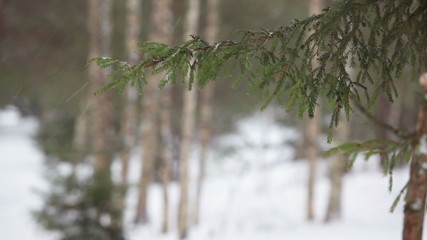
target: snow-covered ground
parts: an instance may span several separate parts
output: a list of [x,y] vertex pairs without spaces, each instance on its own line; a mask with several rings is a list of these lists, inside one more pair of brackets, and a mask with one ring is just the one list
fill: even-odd
[[41,199],[36,191],[46,189],[47,185],[43,177],[43,153],[38,149],[36,144],[32,137],[36,133],[38,124],[35,118],[22,118],[16,108],[10,106],[0,111],[0,238],[6,240],[46,240],[53,239],[50,233],[46,232],[34,222],[31,212],[41,206]]
[[[299,240],[313,239],[320,240],[396,240],[401,239],[402,221],[402,203],[398,207],[394,214],[389,213],[389,209],[396,195],[407,179],[407,169],[397,169],[394,174],[394,191],[390,194],[387,189],[388,179],[382,176],[376,162],[357,161],[352,171],[346,175],[344,184],[343,209],[343,221],[327,224],[322,222],[325,211],[328,192],[327,162],[323,160],[319,167],[316,194],[316,221],[309,223],[305,222],[306,166],[304,162],[292,162],[293,152],[288,143],[295,139],[296,133],[290,129],[281,127],[266,115],[259,114],[241,122],[234,133],[218,138],[217,146],[222,148],[229,147],[227,154],[213,154],[208,164],[208,176],[203,193],[200,225],[191,229],[189,240],[280,240],[284,239]],[[40,198],[33,189],[47,189],[42,175],[43,165],[43,155],[34,142],[32,136],[37,128],[37,122],[31,118],[21,118],[14,108],[0,111],[0,206],[0,239],[11,240],[47,240],[55,238],[39,228],[32,218],[30,211],[40,205]],[[126,219],[126,227],[127,237],[131,240],[176,240],[177,236],[175,225],[178,188],[177,184],[171,184],[170,189],[172,211],[170,215],[172,231],[165,235],[159,233],[161,220],[162,195],[160,186],[154,185],[150,188],[149,209],[151,224],[145,227],[135,226],[131,223],[136,202],[136,187],[130,189]],[[132,160],[130,180],[135,183],[140,171],[137,153]],[[197,165],[194,157],[192,167],[197,170]],[[192,177],[196,177],[196,171],[192,170]]]

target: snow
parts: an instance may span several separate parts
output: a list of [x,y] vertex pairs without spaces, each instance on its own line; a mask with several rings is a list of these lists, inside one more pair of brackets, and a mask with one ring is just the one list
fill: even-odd
[[[396,171],[394,180],[396,189],[393,194],[387,191],[388,180],[382,176],[378,169],[363,162],[356,167],[363,170],[356,170],[346,176],[344,188],[343,221],[324,225],[322,219],[326,205],[328,186],[324,163],[322,166],[316,191],[316,221],[308,224],[305,220],[305,199],[306,191],[305,184],[306,166],[304,162],[298,163],[287,162],[273,168],[262,171],[251,170],[239,174],[223,176],[210,177],[206,184],[203,197],[201,225],[191,230],[189,239],[211,239],[228,240],[243,239],[247,240],[268,239],[317,239],[321,240],[346,239],[381,239],[396,240],[401,238],[402,220],[403,214],[398,209],[394,214],[389,213],[389,209],[398,191],[403,185],[407,176],[406,169]],[[160,186],[153,186],[151,190],[150,207],[152,219],[152,226],[135,228],[129,233],[130,239],[176,239],[176,230],[166,236],[159,233],[161,218],[159,214],[161,210],[161,191]],[[172,185],[175,207],[177,196],[177,185]],[[134,194],[131,198],[136,199]],[[134,201],[131,206],[135,205]]]
[[[388,178],[383,176],[376,161],[357,160],[351,172],[345,175],[343,190],[343,213],[342,220],[328,224],[323,223],[329,189],[327,161],[320,161],[315,196],[316,219],[309,223],[305,221],[306,173],[307,167],[304,161],[293,162],[293,151],[289,143],[295,140],[298,135],[294,130],[280,126],[267,114],[258,114],[242,121],[236,127],[236,132],[216,138],[216,151],[210,155],[207,178],[203,192],[200,225],[191,228],[188,240],[268,240],[291,239],[342,240],[379,239],[396,240],[401,239],[403,213],[401,202],[394,213],[389,213],[389,208],[400,190],[405,184],[408,177],[408,168],[396,169],[394,173],[394,186],[392,194],[388,192]],[[31,211],[41,205],[41,199],[33,189],[47,189],[42,173],[43,169],[43,155],[31,138],[37,129],[37,121],[32,118],[23,118],[12,106],[0,112],[0,152],[2,156],[0,163],[0,225],[1,239],[10,240],[46,240],[55,239],[53,235],[40,228],[31,216]],[[162,210],[162,191],[160,185],[154,184],[149,188],[150,193],[148,201],[151,224],[143,227],[132,225],[137,193],[136,185],[140,169],[139,158],[140,154],[137,150],[132,155],[129,179],[133,187],[129,191],[125,221],[127,239],[168,240],[177,240],[176,219],[179,191],[179,186],[173,182],[169,187],[171,212],[169,218],[172,230],[167,234],[160,234]],[[192,161],[192,179],[196,177],[197,161],[195,152]],[[120,166],[114,165],[113,170],[118,171]],[[233,151],[219,151],[225,148]],[[61,171],[68,172],[65,166]]]
[[32,137],[37,131],[37,121],[33,118],[22,118],[17,110],[13,107],[8,107],[0,112],[0,151],[1,155],[0,166],[0,228],[1,238],[7,240],[24,240],[41,239],[45,240],[52,239],[51,234],[46,232],[37,225],[31,215],[31,211],[36,209],[41,206],[41,201],[39,196],[37,195],[36,190],[41,190],[46,188],[46,184],[42,177],[43,167],[43,154],[37,147]]
[[19,121],[20,121],[20,117],[19,113],[15,107],[11,106],[7,106],[1,113],[0,118],[0,126],[5,127],[12,127],[18,125]]

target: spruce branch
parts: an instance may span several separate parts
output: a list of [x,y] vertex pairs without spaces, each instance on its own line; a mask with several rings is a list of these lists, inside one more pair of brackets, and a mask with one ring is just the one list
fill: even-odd
[[[334,2],[330,7],[320,14],[311,16],[302,20],[295,20],[291,25],[278,28],[274,30],[242,31],[240,40],[236,41],[227,40],[210,44],[196,36],[180,45],[172,46],[160,43],[148,42],[139,44],[143,57],[142,61],[133,66],[119,66],[120,62],[108,61],[118,65],[119,74],[112,75],[118,81],[103,88],[99,92],[118,87],[121,91],[127,83],[138,83],[142,91],[146,81],[143,72],[149,70],[166,75],[158,85],[162,87],[169,83],[174,84],[177,78],[185,79],[184,76],[193,76],[187,84],[189,90],[195,82],[199,89],[224,75],[227,69],[231,68],[229,75],[238,72],[241,77],[232,85],[237,85],[245,78],[253,90],[260,92],[264,99],[264,107],[274,100],[280,103],[286,102],[286,110],[298,108],[301,115],[307,113],[311,117],[320,97],[327,98],[331,104],[332,117],[330,127],[336,127],[340,119],[341,111],[345,111],[348,118],[351,111],[350,96],[359,96],[359,91],[363,91],[372,104],[380,94],[386,94],[391,102],[398,94],[393,80],[400,75],[406,66],[420,66],[427,69],[425,57],[426,53],[424,44],[427,40],[427,5],[420,0],[387,1],[375,0],[343,0]],[[357,80],[351,80],[347,71],[347,65],[358,70]],[[102,67],[109,64],[104,63],[105,59],[96,59],[97,64]],[[318,62],[318,66],[311,66],[313,58]],[[377,78],[371,77],[375,73],[379,73]]]

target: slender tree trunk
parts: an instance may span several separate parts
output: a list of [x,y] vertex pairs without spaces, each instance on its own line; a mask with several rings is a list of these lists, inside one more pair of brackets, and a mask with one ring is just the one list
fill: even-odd
[[[160,113],[160,135],[161,139],[160,158],[160,177],[162,185],[163,205],[163,215],[161,231],[163,233],[167,233],[169,230],[169,211],[170,207],[168,189],[169,184],[170,180],[170,175],[171,169],[170,167],[173,156],[172,157],[173,145],[172,122],[171,118],[172,100],[172,90],[170,85],[165,86],[161,93],[160,104],[161,104]],[[173,10],[173,1],[171,1],[168,6],[170,16],[174,15]],[[166,23],[168,28],[172,31],[172,22],[171,20]],[[167,42],[170,43],[172,42],[172,37],[170,32]]]
[[[94,139],[93,138],[95,161],[95,171],[109,171],[111,163],[111,159],[114,145],[112,140],[114,139],[114,130],[113,121],[114,117],[113,112],[112,96],[111,93],[102,94],[94,97],[93,120],[94,123],[92,128]],[[112,4],[112,0],[97,0],[99,1],[98,5],[99,31],[97,38],[100,56],[109,56],[111,47],[112,17],[111,19]],[[93,85],[96,90],[104,86],[108,83],[108,75],[111,71],[111,69],[102,70],[98,68],[96,77],[92,79]]]
[[139,196],[137,208],[137,214],[135,219],[135,223],[148,223],[147,204],[148,187],[151,182],[153,174],[154,161],[157,155],[158,139],[158,122],[159,94],[156,83],[159,79],[157,75],[150,78],[146,87],[145,88],[143,98],[143,114],[141,127],[142,147],[143,151],[142,156],[143,165],[142,163],[141,175],[139,185]]
[[[168,187],[170,180],[170,170],[168,158],[167,156],[160,156],[162,157],[161,176],[162,184],[163,204],[163,218],[162,227],[161,229],[162,233],[167,233],[169,230],[169,209],[170,209],[169,205],[169,200]],[[169,150],[165,150],[161,152],[164,154]]]
[[[307,220],[312,221],[314,218],[314,205],[315,185],[317,164],[317,160],[319,156],[319,147],[317,142],[317,138],[319,134],[321,121],[320,120],[320,108],[316,107],[313,118],[307,122],[306,131],[306,142],[307,146],[306,151],[306,155],[308,162],[308,179],[307,212]],[[309,15],[317,14],[321,13],[321,12],[324,7],[324,0],[310,0],[309,7]],[[318,62],[313,58],[312,63],[314,68],[318,66]]]
[[170,210],[169,203],[169,199],[168,188],[170,180],[170,171],[169,162],[164,160],[162,163],[161,175],[162,183],[163,203],[163,215],[162,230],[161,228],[162,233],[167,233],[169,230],[169,208]]
[[160,153],[160,162],[161,160],[160,172],[162,185],[163,201],[163,219],[161,232],[165,233],[169,231],[169,200],[168,187],[170,179],[170,166],[172,158],[172,139],[171,118],[170,113],[172,102],[171,88],[166,89],[166,91],[162,93],[161,102],[162,107],[160,114],[160,131],[162,142]]
[[165,233],[169,231],[169,200],[168,187],[170,179],[170,166],[172,158],[173,140],[171,114],[170,112],[172,107],[172,92],[170,86],[166,86],[162,93],[161,99],[160,122],[160,134],[162,142],[160,152],[160,175],[162,184],[163,202],[163,219],[161,232]]
[[[196,103],[197,99],[197,87],[193,85],[193,89],[189,91],[184,87],[183,100],[182,131],[182,139],[180,147],[180,197],[178,215],[178,227],[180,239],[185,239],[188,234],[188,218],[189,212],[188,205],[189,183],[189,160],[192,148],[191,148],[194,132]],[[185,39],[189,39],[191,34],[197,34],[199,16],[200,6],[200,0],[189,0],[189,4],[186,16],[186,27],[184,33]]]
[[[112,140],[114,136],[112,98],[111,93],[106,92],[106,94],[102,94],[93,98],[94,107],[92,120],[96,123],[91,129],[93,130],[93,150],[95,157],[95,170],[109,168],[110,164],[113,144]],[[98,55],[99,56],[106,56],[110,55],[112,26],[111,17],[112,0],[94,0],[90,2],[90,17],[91,45],[90,56]],[[90,76],[92,84],[92,89],[98,89],[104,86],[108,81],[108,75],[111,71],[111,69],[102,70],[93,65],[90,65],[95,67],[90,69]]]
[[[324,220],[327,223],[341,218],[342,194],[343,177],[345,173],[346,169],[346,162],[347,158],[343,155],[338,155],[329,159],[329,164],[330,190],[327,208],[326,213]],[[341,121],[338,127],[335,132],[334,139],[337,145],[341,144],[348,141],[350,135],[351,121]],[[355,75],[354,69],[349,66],[347,70],[352,79]]]
[[[112,210],[116,207],[113,200],[113,183],[111,177],[111,164],[114,151],[114,144],[113,139],[115,139],[112,91],[93,97],[93,113],[92,117],[93,127],[91,127],[93,139],[94,173],[93,180],[93,195],[97,210],[97,219],[101,222],[101,216],[108,216],[111,220],[107,228],[115,229],[114,234],[121,234],[117,222],[117,217]],[[112,0],[93,0],[89,2],[89,14],[90,48],[90,56],[107,56],[111,55],[112,11]],[[112,69],[90,69],[92,89],[98,89],[104,86],[108,83],[108,75]],[[121,236],[114,236],[113,237],[118,238]]]
[[[84,158],[92,147],[91,144],[91,136],[90,138],[91,130],[92,110],[94,102],[93,92],[98,88],[94,83],[94,79],[98,79],[100,70],[95,64],[88,64],[88,78],[91,83],[86,97],[80,107],[80,114],[76,116],[73,140],[73,147],[79,155],[79,158]],[[99,42],[99,37],[100,31],[98,19],[99,13],[98,2],[96,1],[88,1],[88,6],[87,27],[89,35],[89,40],[88,59],[90,59],[101,56]]]
[[[403,240],[422,240],[423,224],[424,219],[427,188],[427,175],[426,171],[427,161],[427,151],[426,146],[427,142],[427,101],[425,98],[419,111],[416,133],[421,138],[417,144],[420,144],[419,149],[414,152],[410,166],[410,177],[407,190],[406,201],[404,211],[404,219]],[[420,82],[424,90],[424,94],[427,94],[427,73],[425,73],[420,77]]]
[[[119,202],[121,214],[121,220],[123,224],[123,217],[126,204],[127,183],[129,164],[129,160],[134,146],[136,142],[137,107],[138,94],[135,87],[127,87],[124,97],[124,109],[122,117],[122,142],[121,161],[122,165],[120,182],[121,192]],[[126,3],[126,34],[125,32],[127,54],[129,63],[134,64],[138,62],[138,53],[137,55],[138,47],[137,45],[141,29],[141,0],[127,0]]]
[[[136,223],[147,223],[149,219],[147,213],[147,203],[148,187],[151,182],[153,174],[154,161],[158,152],[158,143],[159,139],[158,134],[159,125],[158,121],[159,109],[159,101],[160,93],[158,88],[158,84],[163,75],[161,74],[158,74],[149,76],[148,83],[145,87],[142,102],[143,100],[143,114],[142,118],[141,131],[143,155],[143,161],[140,181],[139,186],[139,195],[137,209],[137,214],[135,220]],[[152,21],[151,23],[152,29],[150,30],[149,41],[153,41],[167,43],[170,41],[172,13],[171,8],[172,0],[157,0],[152,2]]]
[[[334,157],[330,159],[330,190],[329,197],[325,219],[324,218],[325,222],[329,222],[340,218],[341,216],[342,189],[343,176],[345,172],[346,159],[343,155],[339,155]],[[341,144],[347,141],[348,137],[350,124],[346,121],[342,121],[336,130],[335,139],[337,140],[337,144]]]
[[315,186],[317,163],[317,159],[319,156],[319,149],[318,145],[317,140],[320,130],[319,118],[320,112],[318,108],[316,108],[314,117],[308,121],[306,127],[307,141],[306,154],[308,162],[308,179],[307,186],[308,190],[307,201],[307,220],[314,220],[314,204]]
[[[201,145],[200,152],[199,173],[196,194],[196,200],[194,218],[194,223],[196,226],[199,222],[200,217],[201,199],[202,192],[205,175],[205,167],[210,144],[212,136],[212,125],[211,121],[213,113],[212,99],[214,92],[214,83],[212,82],[201,92],[200,123],[201,124],[200,131],[200,141]],[[208,0],[207,5],[207,10],[206,35],[206,40],[211,43],[215,42],[217,38],[219,22],[218,18],[219,14],[219,0]]]

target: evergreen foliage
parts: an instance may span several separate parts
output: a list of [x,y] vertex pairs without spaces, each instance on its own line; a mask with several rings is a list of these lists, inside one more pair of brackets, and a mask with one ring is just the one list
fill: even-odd
[[60,112],[55,112],[54,116],[41,122],[36,138],[39,146],[48,157],[49,162],[59,161],[70,162],[76,157],[72,145],[72,140],[71,136],[73,135],[74,127],[74,119],[67,115]]
[[[271,30],[241,31],[240,41],[227,40],[210,44],[196,36],[192,36],[191,40],[177,46],[170,46],[162,43],[150,42],[140,43],[142,60],[134,66],[111,58],[101,58],[91,59],[103,68],[115,65],[117,70],[111,75],[115,80],[96,92],[98,94],[116,87],[122,92],[128,82],[137,86],[141,94],[146,83],[144,72],[149,68],[155,73],[163,73],[164,77],[159,83],[159,88],[169,84],[175,84],[178,78],[184,79],[189,72],[190,78],[187,83],[189,91],[196,85],[200,89],[224,74],[233,74],[237,72],[241,75],[232,85],[237,88],[243,79],[247,80],[254,91],[260,91],[264,101],[263,109],[275,99],[281,106],[286,106],[286,110],[297,109],[300,117],[306,113],[312,118],[320,98],[326,98],[332,111],[330,129],[338,126],[343,111],[348,119],[352,110],[352,101],[359,105],[366,100],[366,105],[371,106],[381,94],[385,94],[390,102],[398,95],[394,82],[402,73],[405,67],[409,66],[416,71],[427,69],[427,1],[415,0],[342,0],[335,2],[321,13],[302,20],[295,20],[291,25]],[[408,162],[416,151],[419,136],[403,133],[397,130],[393,131],[403,141],[377,140],[360,143],[349,142],[328,151],[326,155],[334,154],[340,152],[350,155],[349,166],[360,152],[364,152],[366,159],[378,153],[384,162],[384,174],[390,176],[389,188],[392,188],[392,171],[400,162]],[[349,68],[354,68],[358,74],[354,77],[349,77]],[[393,203],[392,210],[396,207],[404,188]],[[331,141],[331,133],[327,141]]]
[[[59,233],[59,239],[64,240],[78,240],[82,239],[105,240],[119,240],[124,239],[122,229],[114,222],[119,214],[118,210],[109,203],[111,197],[109,197],[115,190],[108,181],[100,185],[94,182],[100,182],[89,178],[78,177],[73,173],[67,176],[62,176],[59,174],[51,176],[51,180],[53,188],[49,193],[44,195],[44,204],[43,208],[33,213],[40,224],[49,230],[55,231]],[[58,172],[57,168],[54,172]]]
[[[211,44],[195,36],[190,40],[178,46],[170,46],[162,43],[148,42],[139,44],[143,59],[135,65],[109,58],[101,58],[91,59],[103,68],[115,65],[117,70],[112,74],[113,82],[98,90],[97,94],[112,88],[118,88],[121,92],[129,82],[134,85],[142,92],[145,81],[145,70],[150,69],[155,73],[164,73],[164,77],[159,83],[159,87],[176,83],[177,79],[184,79],[189,71],[190,78],[187,88],[192,89],[196,79],[199,90],[223,74],[239,72],[240,76],[232,85],[238,87],[242,79],[246,79],[255,91],[261,91],[265,107],[275,99],[280,105],[285,105],[287,110],[298,108],[300,117],[307,112],[311,118],[321,96],[328,99],[332,112],[330,127],[337,127],[343,111],[349,117],[351,110],[350,100],[354,99],[372,104],[380,94],[385,93],[392,102],[397,93],[394,83],[395,78],[401,74],[405,66],[411,66],[415,68],[426,68],[427,64],[426,41],[427,43],[427,2],[416,0],[390,1],[370,0],[343,0],[335,2],[321,14],[312,16],[302,20],[295,20],[291,25],[273,30],[241,31],[241,37],[239,41],[226,40]],[[348,67],[358,69],[357,78],[351,79],[348,72]],[[317,66],[312,64],[313,58],[318,62]],[[372,76],[376,71],[378,78]]]
[[398,166],[403,163],[407,163],[411,160],[412,154],[414,151],[413,147],[414,147],[412,140],[396,141],[389,140],[385,139],[380,139],[376,140],[372,140],[361,143],[355,142],[347,142],[331,149],[322,154],[326,157],[336,154],[341,153],[345,154],[348,158],[347,167],[351,168],[357,157],[359,153],[363,152],[364,158],[366,160],[375,155],[379,155],[383,164],[383,174],[389,176],[389,190],[392,191],[393,182],[392,175],[394,168]]
[[[42,123],[37,138],[39,144],[47,158],[47,173],[46,177],[50,184],[49,191],[40,193],[44,201],[42,207],[33,213],[38,223],[40,223],[44,228],[58,233],[58,239],[65,240],[78,240],[82,239],[105,240],[111,239],[118,240],[124,239],[122,227],[115,222],[120,213],[116,203],[112,199],[122,190],[112,182],[109,169],[88,172],[92,167],[90,163],[79,159],[72,146],[74,120],[59,112]],[[63,169],[71,170],[69,174]],[[86,172],[80,171],[86,168]]]

